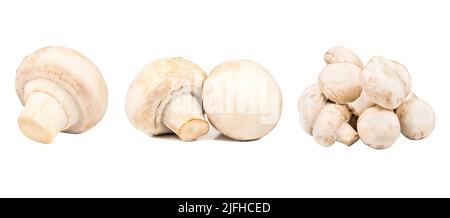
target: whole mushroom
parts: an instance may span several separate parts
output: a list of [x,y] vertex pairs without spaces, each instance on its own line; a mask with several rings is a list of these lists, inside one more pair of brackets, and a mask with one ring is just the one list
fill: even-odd
[[232,60],[222,63],[214,68],[205,81],[203,91],[203,103],[204,109],[211,124],[224,135],[230,138],[243,141],[259,139],[269,133],[276,125],[280,119],[282,103],[281,91],[277,83],[270,73],[262,66],[254,62],[247,60]]
[[374,61],[370,63],[360,72],[360,82],[363,90],[359,98],[347,105],[355,115],[359,116],[364,110],[372,106],[377,105],[387,109],[394,109],[400,106],[406,98],[410,91],[411,87],[411,78],[406,68],[398,62],[382,58],[372,60]]
[[347,63],[352,64],[356,66],[361,69],[364,67],[364,66],[361,60],[354,52],[347,48],[342,46],[336,46],[332,48],[331,48],[325,53],[324,58],[324,59],[327,64],[342,63]]
[[412,140],[419,140],[425,138],[429,136],[433,130],[435,126],[435,114],[433,110],[429,104],[422,100],[418,99],[415,95],[411,95],[408,100],[407,100],[396,110],[396,114],[399,119],[401,128],[401,133],[406,137]]
[[16,73],[16,91],[24,107],[18,119],[19,127],[24,134],[31,139],[41,143],[51,143],[54,139],[58,132],[77,133],[81,133],[89,129],[98,123],[102,118],[106,110],[108,98],[107,95],[107,88],[103,78],[97,67],[88,59],[81,54],[73,50],[62,47],[46,47],[36,51],[24,58]]
[[351,118],[351,114],[347,107],[343,105],[328,103],[320,112],[315,121],[312,131],[313,136],[317,143],[324,146],[331,146],[336,141],[337,141],[349,146],[351,145],[359,139],[358,134],[352,127],[348,122]]
[[314,84],[306,88],[303,92],[298,102],[298,109],[300,121],[300,124],[304,131],[310,135],[312,135],[313,126],[315,122],[317,117],[322,109],[324,108],[327,103],[326,97],[322,94],[318,85]]
[[359,118],[357,125],[357,129],[359,136],[363,142],[373,148],[378,149],[384,149],[390,147],[398,138],[400,134],[400,124],[399,120],[395,114],[392,110],[388,110],[378,106],[374,106],[365,110]]
[[209,125],[205,119],[203,113],[200,93],[201,95],[202,86],[206,76],[205,72],[197,65],[189,61],[179,57],[165,58],[154,61],[144,67],[131,84],[128,93],[126,101],[126,108],[129,120],[135,128],[149,135],[157,135],[170,133],[174,133],[181,139],[185,141],[192,141],[205,134],[209,131]]
[[359,78],[359,74],[361,69],[352,64],[344,63],[336,63],[334,64],[329,64],[321,70],[320,75],[319,73],[318,83],[321,91],[326,98],[336,103],[341,104],[345,104],[349,103],[353,101],[359,97],[362,89],[360,83]]

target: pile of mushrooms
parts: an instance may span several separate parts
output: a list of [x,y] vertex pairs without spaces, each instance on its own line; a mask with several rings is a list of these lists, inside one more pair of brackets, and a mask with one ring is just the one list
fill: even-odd
[[400,132],[406,137],[412,140],[418,140],[428,137],[434,128],[435,124],[435,115],[430,105],[418,98],[411,90],[411,78],[406,68],[398,62],[379,56],[371,58],[365,66],[359,57],[351,50],[341,46],[330,48],[325,54],[324,58],[326,65],[320,72],[317,83],[310,86],[304,91],[299,100],[298,105],[301,126],[305,132],[313,136],[316,142],[324,146],[331,146],[335,141],[350,146],[360,139],[370,147],[377,149],[384,149],[390,147],[398,139]]

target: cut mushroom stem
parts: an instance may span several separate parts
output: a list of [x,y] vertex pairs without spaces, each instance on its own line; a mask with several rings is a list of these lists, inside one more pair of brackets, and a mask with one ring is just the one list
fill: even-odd
[[375,105],[375,103],[366,95],[364,91],[363,91],[359,97],[354,101],[348,104],[347,105],[347,106],[352,113],[357,116],[360,116],[363,112],[365,110]]
[[349,123],[345,122],[340,127],[336,135],[336,141],[337,141],[348,146],[350,146],[360,139],[357,132]]
[[209,125],[203,117],[203,112],[201,104],[196,97],[189,93],[185,93],[174,97],[171,100],[167,105],[162,115],[162,121],[165,126],[175,133],[178,137],[184,141],[190,141],[194,140],[199,137],[206,134],[209,130]]
[[57,134],[66,126],[68,119],[64,110],[62,106],[56,99],[49,95],[41,92],[37,92],[30,95],[27,100],[24,108],[18,119],[20,129],[26,136],[38,142],[48,144],[52,142]]

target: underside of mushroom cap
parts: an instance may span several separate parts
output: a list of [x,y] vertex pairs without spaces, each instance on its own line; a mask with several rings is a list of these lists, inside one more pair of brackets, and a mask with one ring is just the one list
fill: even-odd
[[401,64],[397,62],[385,59],[380,59],[367,65],[360,73],[360,81],[365,93],[373,102],[382,107],[388,109],[393,109],[399,107],[409,93],[411,88],[411,78],[406,68]]
[[[56,47],[47,47],[36,51],[25,58],[17,70],[16,75],[16,91],[22,103],[25,104],[26,99],[25,92],[25,88],[30,82],[38,80],[44,80],[51,84],[53,84],[66,91],[76,105],[76,110],[78,114],[77,123],[64,130],[64,132],[73,133],[80,133],[89,129],[98,123],[102,118],[106,110],[108,99],[108,94],[106,85],[102,76],[97,67],[87,58],[78,52],[67,48],[54,46]],[[36,86],[35,90],[52,96],[48,91],[46,87],[40,87]],[[53,96],[59,102],[58,96]]]
[[206,77],[206,73],[197,65],[189,61],[179,57],[173,57],[169,58],[165,58],[154,61],[149,64],[142,69],[130,86],[126,101],[126,108],[129,120],[135,127],[146,134],[155,135],[163,134],[172,132],[162,122],[162,115],[166,106],[174,96],[186,93],[192,93],[201,103],[201,92],[203,83]]

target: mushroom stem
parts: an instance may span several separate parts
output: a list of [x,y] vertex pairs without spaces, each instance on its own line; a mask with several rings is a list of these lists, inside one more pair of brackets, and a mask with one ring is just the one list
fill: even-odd
[[366,109],[375,105],[375,103],[366,95],[364,91],[362,91],[360,96],[354,101],[348,104],[347,105],[347,106],[352,113],[357,116],[360,116]]
[[343,123],[339,129],[336,136],[337,136],[336,140],[339,142],[348,146],[350,146],[356,142],[359,138],[358,134],[349,123]]
[[48,144],[52,142],[57,134],[66,126],[68,118],[63,107],[56,99],[49,95],[41,92],[35,92],[30,95],[27,100],[25,106],[18,119],[19,126],[21,130],[25,135],[31,139],[41,143]]
[[197,99],[196,97],[189,93],[185,93],[180,95],[174,96],[166,106],[162,116],[162,121],[165,126],[171,130],[177,135],[184,141],[191,141],[196,139],[201,136],[205,135],[209,130],[209,126],[207,122],[203,116],[203,111],[201,103]]

